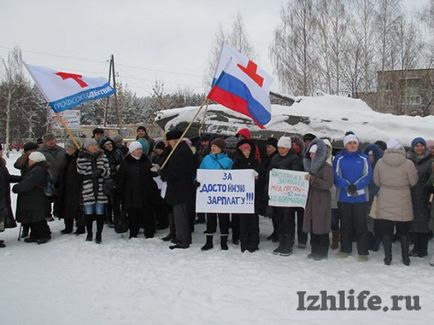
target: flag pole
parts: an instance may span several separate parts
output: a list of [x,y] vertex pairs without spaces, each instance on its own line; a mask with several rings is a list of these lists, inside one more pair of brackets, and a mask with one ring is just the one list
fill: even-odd
[[57,113],[57,118],[58,116],[60,122],[64,128],[69,137],[77,149],[78,151],[81,148],[75,136],[67,125],[65,120],[64,119],[62,115],[58,114]]
[[192,125],[194,121],[197,117],[203,108],[203,107],[208,106],[209,100],[207,97],[205,100],[198,109],[190,122],[182,134],[180,138],[179,138],[167,157],[163,163],[161,167],[162,170],[164,168],[176,149],[180,142],[184,140],[183,139]]

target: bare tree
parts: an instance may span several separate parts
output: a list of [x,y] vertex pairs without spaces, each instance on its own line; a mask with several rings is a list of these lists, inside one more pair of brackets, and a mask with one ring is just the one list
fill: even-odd
[[317,58],[314,44],[316,31],[316,20],[313,0],[296,0],[292,2],[288,2],[287,6],[282,8],[281,13],[281,21],[274,33],[274,38],[270,50],[270,57],[273,63],[275,71],[283,88],[295,94],[305,95],[311,95],[314,91],[317,84],[315,76],[317,64]]
[[223,27],[220,23],[217,33],[215,35],[214,42],[211,49],[209,57],[208,68],[204,78],[204,85],[210,86],[215,74],[219,58],[220,58],[221,47],[223,43],[227,43],[234,48],[239,52],[252,59],[255,57],[255,53],[250,43],[246,30],[244,26],[244,22],[242,16],[239,11],[235,16],[233,20],[232,25],[230,32],[225,32]]

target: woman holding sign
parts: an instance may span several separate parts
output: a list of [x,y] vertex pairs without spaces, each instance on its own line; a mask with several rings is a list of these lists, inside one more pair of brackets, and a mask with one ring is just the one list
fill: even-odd
[[[205,251],[213,248],[213,235],[216,231],[217,225],[217,219],[218,217],[221,237],[221,250],[228,250],[227,242],[228,238],[230,221],[229,218],[229,214],[225,213],[206,213],[206,244],[200,249]],[[214,170],[217,169],[228,170],[232,169],[233,161],[225,154],[226,145],[224,139],[220,138],[217,138],[211,142],[211,152],[204,157],[198,169],[210,169]]]
[[255,214],[239,214],[240,228],[240,235],[241,251],[244,252],[247,250],[250,252],[258,251],[259,247],[259,219],[257,211],[257,207],[259,207],[261,199],[261,195],[258,195],[263,180],[264,172],[262,165],[256,158],[256,145],[250,140],[245,139],[240,141],[237,146],[237,151],[234,162],[233,169],[252,169],[256,172],[255,187]]
[[311,252],[307,257],[316,260],[321,260],[327,258],[329,246],[329,233],[331,229],[331,195],[330,191],[333,185],[333,171],[331,166],[327,161],[328,156],[331,155],[331,151],[326,145],[323,140],[316,138],[308,145],[303,162],[305,171],[309,172],[309,179],[310,185],[303,227],[304,232],[310,232],[311,236]]

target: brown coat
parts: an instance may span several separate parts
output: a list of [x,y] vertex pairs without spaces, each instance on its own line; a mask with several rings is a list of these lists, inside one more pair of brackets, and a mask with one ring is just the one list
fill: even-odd
[[329,233],[331,226],[331,195],[330,191],[333,185],[333,170],[329,163],[324,163],[315,176],[312,176],[309,191],[305,212],[303,224],[303,231],[307,233],[310,232],[320,235]]
[[416,168],[413,162],[407,159],[404,150],[391,149],[387,149],[384,154],[383,158],[379,160],[374,170],[374,182],[380,189],[378,194],[376,215],[378,219],[390,220],[397,222],[407,222],[414,219],[411,193],[411,189],[418,181],[418,176]]

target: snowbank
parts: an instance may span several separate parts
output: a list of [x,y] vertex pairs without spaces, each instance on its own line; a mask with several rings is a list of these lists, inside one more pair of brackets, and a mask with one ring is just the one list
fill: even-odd
[[[363,142],[373,142],[380,139],[386,141],[394,136],[408,146],[412,139],[420,135],[428,139],[434,139],[434,116],[423,117],[401,116],[374,112],[363,100],[339,96],[325,95],[315,97],[299,97],[295,103],[291,106],[272,105],[272,119],[266,127],[270,131],[304,134],[310,132],[320,136],[326,136],[336,140],[342,139],[345,132],[351,130],[355,132]],[[198,118],[198,123],[203,121],[208,132],[221,131],[223,127],[229,133],[234,133],[238,129],[247,125],[252,129],[260,130],[242,115],[225,108],[220,105],[210,105],[204,118],[203,111]],[[196,111],[197,107],[187,107],[161,111],[157,119],[166,119],[170,121],[164,126],[166,130],[177,125],[182,122],[189,122]],[[216,113],[223,113],[229,117],[222,121],[215,118]]]

